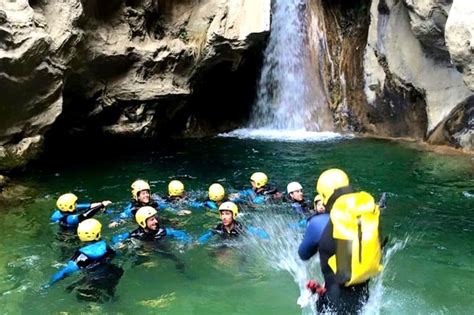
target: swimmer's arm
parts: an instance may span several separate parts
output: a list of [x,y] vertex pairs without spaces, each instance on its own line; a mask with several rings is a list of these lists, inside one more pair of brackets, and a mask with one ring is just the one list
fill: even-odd
[[209,230],[198,238],[197,241],[200,245],[203,245],[207,243],[210,238],[214,235],[214,232],[210,230]]
[[166,228],[166,234],[175,238],[180,241],[182,241],[188,243],[192,242],[192,238],[185,232],[180,230],[176,230],[171,228]]
[[51,285],[66,277],[80,269],[79,267],[74,261],[70,260],[66,266],[52,276],[50,281],[49,285]]

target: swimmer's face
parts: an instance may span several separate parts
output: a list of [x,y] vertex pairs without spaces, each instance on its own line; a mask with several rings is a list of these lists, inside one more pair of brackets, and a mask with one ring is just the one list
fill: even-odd
[[223,211],[220,211],[220,217],[224,226],[228,226],[232,224],[233,220],[233,215],[232,211],[225,210],[221,210]]
[[296,201],[303,201],[304,197],[303,190],[301,189],[299,190],[297,190],[290,193],[291,198]]
[[316,205],[315,206],[316,212],[320,213],[324,213],[325,211],[325,206],[324,206],[322,201],[317,201]]
[[149,203],[150,199],[150,191],[148,190],[143,190],[139,192],[138,193],[137,198],[140,203],[145,204]]
[[157,217],[156,216],[152,216],[146,220],[146,225],[147,229],[152,231],[156,231],[159,225],[159,221]]

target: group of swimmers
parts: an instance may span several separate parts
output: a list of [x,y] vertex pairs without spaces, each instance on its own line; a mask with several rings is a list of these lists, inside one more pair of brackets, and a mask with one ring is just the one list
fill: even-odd
[[[296,214],[308,216],[317,211],[308,206],[303,197],[302,186],[296,182],[288,183],[287,192],[285,196],[273,185],[269,183],[267,175],[261,172],[255,172],[250,177],[251,188],[227,195],[223,186],[217,182],[209,186],[207,199],[200,201],[192,200],[186,193],[184,185],[180,180],[172,180],[168,185],[168,196],[162,197],[152,194],[150,186],[147,181],[140,179],[135,180],[131,185],[131,200],[123,211],[113,217],[108,224],[108,228],[114,228],[132,218],[138,226],[132,231],[119,234],[112,237],[110,244],[101,239],[102,224],[94,216],[101,211],[105,212],[106,208],[113,203],[109,200],[89,203],[78,203],[78,197],[72,193],[67,193],[60,196],[57,201],[57,207],[51,216],[51,222],[59,224],[62,230],[76,230],[80,241],[85,242],[85,246],[79,248],[65,266],[52,277],[48,286],[81,269],[90,269],[111,259],[116,249],[121,247],[128,241],[154,242],[170,237],[185,243],[192,243],[193,239],[185,231],[163,226],[162,221],[158,214],[161,209],[174,209],[178,215],[192,214],[190,210],[178,208],[185,206],[189,208],[198,208],[202,207],[219,212],[221,222],[214,227],[197,238],[196,243],[205,244],[211,237],[216,236],[225,239],[234,238],[244,233],[257,236],[262,239],[269,239],[268,235],[263,229],[240,223],[237,219],[240,204],[256,205],[281,201],[289,201]],[[321,209],[320,198],[316,196],[314,209]]]
[[[274,185],[269,184],[267,175],[261,172],[253,173],[250,178],[251,188],[226,195],[224,187],[216,182],[209,187],[207,199],[201,201],[191,200],[186,194],[183,183],[177,180],[171,181],[168,186],[168,195],[163,198],[151,194],[150,185],[144,180],[138,179],[131,184],[132,199],[125,209],[110,221],[109,228],[113,228],[134,217],[137,226],[134,230],[113,236],[110,244],[101,239],[102,224],[92,217],[112,203],[108,200],[91,203],[77,203],[78,197],[71,193],[63,194],[57,201],[57,208],[51,216],[51,222],[58,223],[64,229],[77,229],[77,235],[85,245],[77,250],[64,267],[53,275],[46,287],[81,269],[91,270],[110,261],[114,255],[115,251],[128,241],[155,242],[171,237],[185,243],[194,243],[193,238],[183,231],[163,226],[158,214],[161,209],[176,208],[178,214],[185,215],[192,213],[188,210],[178,210],[184,205],[190,208],[204,207],[219,212],[221,222],[214,228],[206,232],[196,239],[197,243],[204,244],[213,236],[218,236],[224,239],[233,239],[243,234],[254,235],[262,239],[269,239],[269,235],[261,228],[245,225],[237,221],[240,204],[256,205],[281,201],[290,203],[294,213],[304,217],[300,222],[306,231],[298,252],[301,259],[306,260],[319,252],[321,259],[321,266],[326,285],[320,285],[310,281],[307,288],[320,295],[318,310],[323,311],[328,307],[342,313],[360,310],[361,304],[368,299],[368,280],[381,270],[380,259],[380,244],[378,231],[379,207],[370,195],[364,192],[354,192],[349,183],[349,177],[340,169],[330,169],[321,174],[317,182],[317,194],[312,204],[307,203],[304,197],[302,184],[293,181],[287,185],[286,194],[281,193]],[[346,244],[352,244],[358,247],[351,247]],[[357,261],[349,257],[358,257]]]

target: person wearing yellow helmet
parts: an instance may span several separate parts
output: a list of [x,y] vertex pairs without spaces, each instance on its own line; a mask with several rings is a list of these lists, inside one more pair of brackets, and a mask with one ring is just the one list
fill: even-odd
[[262,172],[256,172],[251,175],[250,179],[250,183],[252,187],[238,192],[230,195],[228,199],[236,203],[247,203],[253,205],[262,204],[267,202],[281,199],[282,195],[274,185],[269,184],[268,178],[266,174]]
[[106,207],[110,205],[112,202],[108,200],[105,200],[101,202],[96,202],[92,203],[88,202],[84,203],[78,203],[78,198],[75,194],[71,193],[67,193],[60,196],[57,200],[56,204],[57,208],[50,217],[50,221],[53,223],[58,223],[62,228],[69,229],[77,227],[79,223],[85,220],[93,217],[98,211],[103,210],[105,211]]
[[135,219],[138,225],[138,226],[135,230],[117,235],[112,238],[112,243],[115,244],[120,243],[130,238],[142,241],[157,241],[162,239],[171,237],[184,242],[191,242],[191,238],[183,231],[161,226],[159,217],[157,215],[157,211],[155,208],[148,206],[140,207],[135,215]]
[[236,220],[238,213],[238,206],[234,202],[228,201],[223,203],[219,206],[219,210],[221,221],[216,227],[208,231],[202,235],[198,239],[198,243],[205,244],[211,237],[215,235],[219,235],[223,239],[233,239],[244,233],[255,235],[263,239],[269,239],[268,234],[262,229],[251,226],[244,227],[240,222]]
[[208,187],[208,198],[204,201],[193,201],[189,202],[189,206],[193,208],[204,208],[202,207],[212,210],[218,210],[219,206],[224,202],[226,201],[225,190],[223,186],[218,183],[214,183]]
[[[64,267],[52,276],[48,284],[43,287],[46,288],[66,277],[80,270],[85,270],[89,273],[94,273],[101,266],[100,271],[101,275],[104,271],[104,265],[107,265],[115,255],[115,251],[103,240],[101,240],[101,234],[102,224],[97,220],[93,218],[82,221],[77,228],[77,233],[80,240],[86,243],[86,245],[78,249]],[[92,276],[93,283],[87,283],[87,295],[78,290],[78,298],[96,301],[101,298],[99,295],[91,294],[91,291],[97,291],[92,289],[93,286],[98,284],[102,288],[107,285],[106,291],[109,298],[113,296],[114,289],[124,271],[120,268],[114,266],[113,278],[110,274],[102,275],[102,279],[97,279],[97,275]],[[84,282],[82,279],[80,282]]]
[[[366,214],[371,215],[378,212],[378,208],[370,195],[364,192],[354,193],[350,185],[349,178],[345,172],[339,169],[330,169],[323,172],[318,178],[316,188],[318,195],[315,199],[316,209],[319,213],[324,210],[316,204],[321,201],[327,211],[313,216],[308,219],[305,235],[298,249],[298,254],[302,260],[307,260],[319,252],[321,270],[323,274],[325,282],[324,288],[320,288],[320,296],[317,303],[317,308],[320,313],[326,310],[340,314],[354,314],[359,312],[368,299],[369,292],[368,285],[368,274],[364,274],[358,281],[348,282],[359,270],[353,269],[346,273],[348,265],[352,263],[346,257],[359,256],[351,261],[363,262],[359,250],[366,254],[371,254],[362,249],[361,237],[356,241],[345,241],[339,233],[341,224],[338,219],[346,220],[353,217],[358,218],[365,217],[361,219],[356,219],[351,223],[344,225],[347,231],[359,225],[359,232],[346,232],[345,236],[361,234],[368,232],[364,237],[364,243],[375,234],[378,242],[378,231],[369,230],[378,226],[378,215],[376,221],[366,221]],[[345,253],[353,247],[346,244],[358,244],[358,252]],[[376,250],[377,245],[368,250]],[[343,241],[345,246],[338,247]],[[364,264],[373,264],[364,260]],[[370,226],[364,222],[370,222]],[[336,252],[338,257],[336,262]]]
[[123,223],[128,219],[132,218],[140,207],[146,206],[150,206],[158,210],[160,207],[159,203],[152,198],[151,193],[150,185],[147,181],[140,179],[136,179],[131,185],[131,200],[122,212],[111,220],[108,227],[112,228],[117,226]]
[[313,203],[315,212],[318,214],[324,213],[326,210],[326,209],[324,205],[322,200],[322,196],[318,194],[318,195],[315,196],[314,201]]

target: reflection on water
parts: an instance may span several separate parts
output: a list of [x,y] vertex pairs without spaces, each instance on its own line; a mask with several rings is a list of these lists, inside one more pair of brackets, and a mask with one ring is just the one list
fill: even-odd
[[[101,200],[108,199],[115,201],[113,209],[117,213],[128,200],[130,183],[138,177],[149,179],[154,193],[163,194],[170,179],[180,174],[191,196],[202,199],[209,184],[217,180],[229,191],[247,187],[250,173],[263,170],[282,191],[288,182],[296,180],[302,183],[307,199],[313,198],[316,177],[326,168],[337,166],[347,170],[356,189],[364,189],[378,198],[385,190],[388,194],[387,207],[382,217],[383,234],[390,236],[390,248],[394,248],[382,276],[373,283],[373,294],[367,307],[367,313],[397,314],[402,313],[449,313],[462,314],[474,312],[474,302],[468,292],[474,291],[474,250],[473,161],[470,157],[443,155],[413,149],[400,144],[378,140],[340,138],[321,142],[269,142],[228,138],[216,139],[185,141],[149,152],[112,153],[95,157],[73,157],[68,161],[51,159],[20,179],[38,188],[38,195],[32,202],[0,209],[0,301],[3,313],[87,313],[234,314],[297,314],[302,312],[296,302],[305,290],[304,285],[308,278],[321,279],[317,258],[306,264],[296,257],[297,247],[304,231],[289,228],[287,224],[297,220],[285,205],[253,209],[246,207],[241,208],[243,222],[264,227],[271,236],[270,242],[248,239],[241,244],[223,248],[218,242],[203,246],[184,246],[170,240],[167,250],[174,255],[173,259],[155,252],[136,265],[137,256],[127,252],[119,253],[112,263],[124,271],[116,285],[113,299],[88,304],[77,298],[76,290],[67,291],[83,279],[80,274],[68,278],[46,291],[39,288],[73,254],[78,244],[60,241],[57,226],[49,224],[49,217],[59,194],[69,191],[77,192],[81,199]],[[162,213],[169,226],[184,230],[196,237],[218,223],[218,215],[196,208],[190,216],[178,217],[168,210]],[[136,226],[131,222],[112,230],[105,228],[113,215],[99,214],[104,227],[103,236],[108,239],[115,234],[131,230]],[[309,305],[303,312],[312,313]]]

